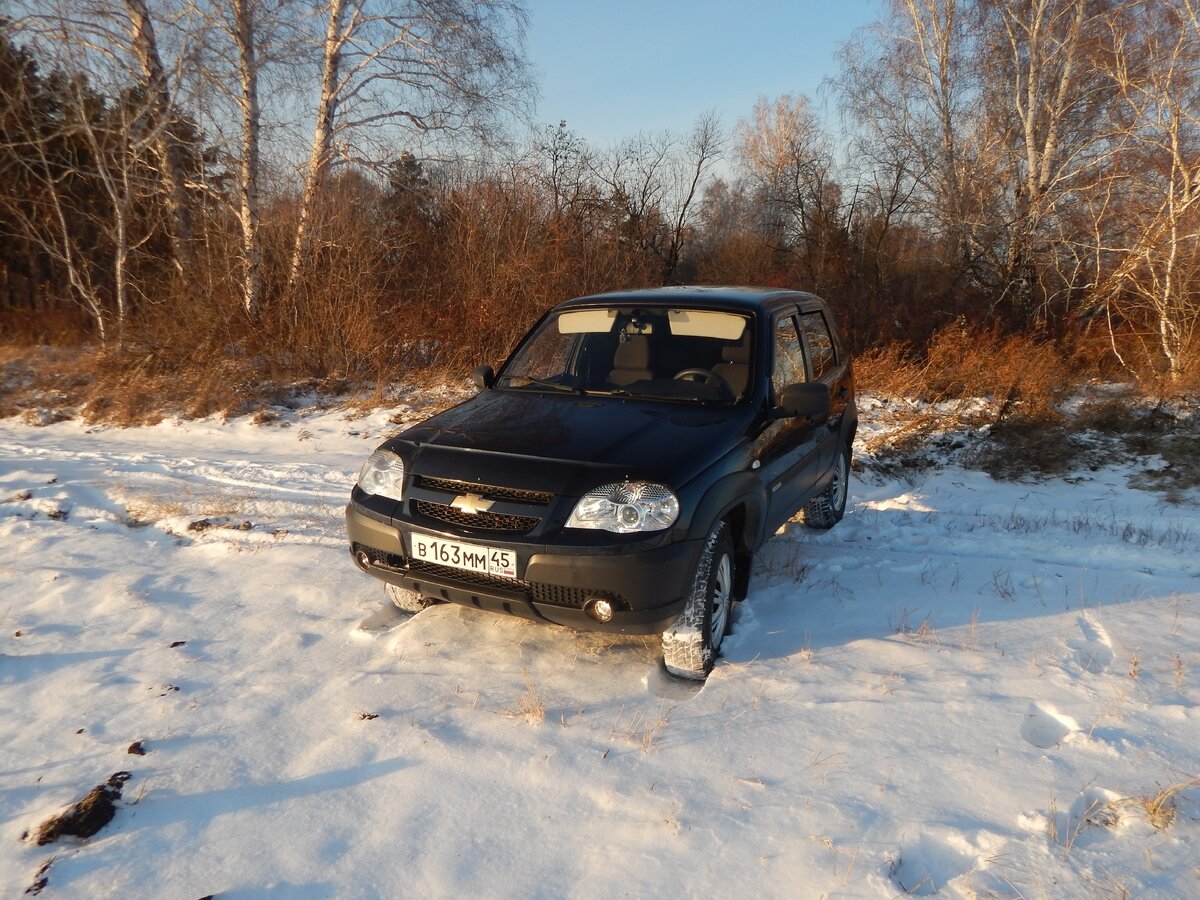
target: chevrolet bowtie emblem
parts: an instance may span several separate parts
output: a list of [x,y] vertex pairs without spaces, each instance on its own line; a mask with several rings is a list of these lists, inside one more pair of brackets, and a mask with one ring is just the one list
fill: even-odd
[[481,495],[470,493],[469,494],[456,496],[450,505],[464,513],[474,515],[488,510],[493,506],[493,501],[484,499]]

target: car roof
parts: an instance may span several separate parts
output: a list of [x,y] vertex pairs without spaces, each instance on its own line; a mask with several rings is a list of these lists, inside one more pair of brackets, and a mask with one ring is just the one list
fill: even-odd
[[707,286],[670,286],[609,292],[578,297],[558,304],[555,309],[602,305],[661,305],[744,310],[750,312],[771,310],[778,306],[808,302],[824,304],[820,297],[806,292],[784,289],[759,287]]

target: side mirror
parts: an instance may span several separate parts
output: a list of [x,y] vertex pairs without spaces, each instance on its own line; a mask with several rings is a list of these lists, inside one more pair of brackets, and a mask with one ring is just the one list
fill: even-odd
[[480,365],[473,371],[472,376],[473,383],[481,390],[489,388],[492,386],[495,380],[495,373],[491,366],[487,365]]
[[779,408],[783,415],[815,419],[827,417],[831,408],[830,388],[825,384],[818,382],[793,383],[784,388],[781,394]]

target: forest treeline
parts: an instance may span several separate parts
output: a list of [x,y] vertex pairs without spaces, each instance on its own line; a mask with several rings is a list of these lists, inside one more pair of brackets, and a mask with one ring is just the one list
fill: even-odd
[[194,371],[237,373],[240,379],[315,376],[386,382],[413,368],[495,362],[546,307],[571,295],[634,286],[685,283],[757,284],[810,290],[832,300],[857,351],[905,346],[917,353],[946,332],[986,335],[992,348],[1014,335],[1049,343],[1086,370],[1178,381],[1196,370],[1200,293],[1200,11],[1198,0],[892,0],[879,23],[855,33],[827,87],[838,116],[822,118],[804,95],[764,98],[735,123],[704,114],[687,133],[638,134],[607,147],[590,146],[565,124],[530,126],[533,89],[523,51],[525,13],[518,0],[190,0],[18,0],[0,26],[0,336],[8,345],[87,345],[109,369],[150,375]]

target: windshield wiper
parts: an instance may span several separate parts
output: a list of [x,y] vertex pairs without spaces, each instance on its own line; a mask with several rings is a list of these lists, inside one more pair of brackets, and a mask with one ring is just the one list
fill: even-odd
[[693,403],[704,403],[713,402],[693,395],[681,394],[664,394],[652,392],[636,391],[627,391],[622,391],[622,395],[637,399],[647,399],[669,401],[675,401]]
[[523,387],[531,384],[541,387],[549,388],[558,391],[573,393],[582,393],[581,389],[566,383],[556,382],[544,379],[521,375],[515,375],[513,376],[503,376],[511,387],[514,380],[521,380],[527,383],[519,387]]

